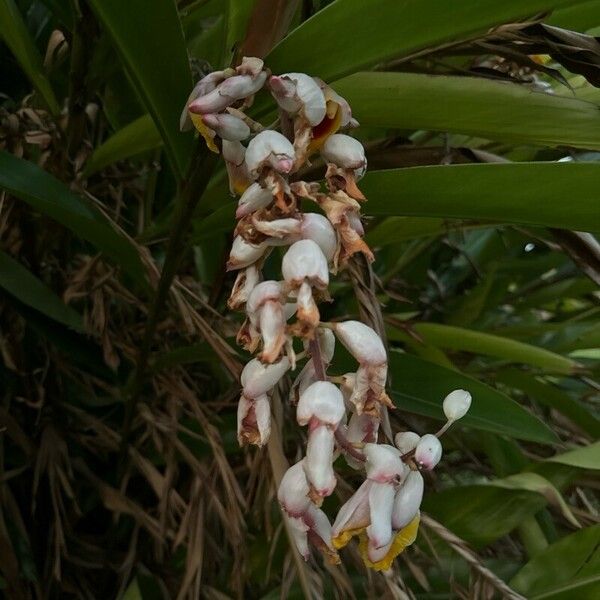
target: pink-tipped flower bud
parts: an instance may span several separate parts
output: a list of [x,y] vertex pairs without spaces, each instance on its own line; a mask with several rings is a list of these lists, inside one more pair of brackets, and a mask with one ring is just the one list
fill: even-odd
[[366,172],[367,163],[364,148],[360,142],[354,138],[343,134],[334,134],[328,138],[321,150],[321,154],[326,161],[334,164],[345,169],[351,169],[358,180]]
[[387,358],[385,348],[381,339],[374,330],[361,322],[357,321],[346,321],[334,324],[334,331],[338,338],[353,356],[362,364],[377,365],[387,363]]
[[247,363],[242,371],[240,380],[243,388],[243,394],[249,398],[255,398],[264,394],[270,391],[284,375],[290,367],[290,362],[287,357],[283,357],[278,362],[271,364],[264,364],[257,359],[253,359]]
[[405,454],[415,449],[421,438],[421,436],[414,432],[410,431],[404,432],[399,432],[395,435],[395,439],[394,439],[396,447],[400,450],[401,454]]
[[329,220],[321,214],[315,213],[307,213],[303,215],[301,229],[301,235],[303,239],[310,239],[317,243],[329,263],[332,261],[337,249],[338,243],[337,237],[334,229]]
[[248,171],[252,177],[256,178],[263,167],[268,166],[281,173],[289,173],[294,166],[295,154],[294,148],[287,138],[280,133],[270,130],[265,130],[254,137],[250,142],[246,151],[245,159]]
[[296,242],[289,248],[284,257],[282,263],[282,273],[285,281],[295,287],[299,287],[305,280],[318,289],[325,289],[329,283],[329,275],[326,256],[325,256],[317,243],[311,240],[301,240]]
[[273,96],[282,109],[291,116],[301,113],[312,127],[319,124],[324,118],[326,114],[326,104],[324,94],[315,80],[311,77],[303,73],[289,73],[279,76],[271,76],[269,83]]
[[471,394],[467,391],[458,388],[447,395],[443,402],[443,407],[444,413],[448,421],[455,421],[465,416],[471,406],[472,398]]
[[345,412],[343,397],[339,389],[332,383],[325,381],[317,381],[311,385],[302,393],[297,407],[296,416],[297,420],[300,425],[307,425],[314,419],[324,424],[329,425],[335,429],[344,416]]
[[253,182],[244,192],[240,198],[236,212],[236,218],[239,219],[255,211],[268,206],[273,201],[274,197],[270,191],[261,187],[259,183]]
[[229,114],[226,113],[222,114],[205,114],[200,117],[205,125],[214,131],[220,138],[232,141],[240,141],[246,139],[250,134],[250,129],[246,123],[241,119]]
[[415,451],[415,461],[420,467],[426,470],[432,470],[439,462],[442,456],[442,447],[438,438],[434,435],[430,434],[426,434],[421,439],[417,445]]

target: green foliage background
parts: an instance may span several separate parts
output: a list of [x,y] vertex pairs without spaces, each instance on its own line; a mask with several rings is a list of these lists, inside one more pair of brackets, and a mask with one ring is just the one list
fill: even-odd
[[[0,331],[0,586],[6,598],[378,598],[599,598],[600,580],[598,360],[600,356],[600,188],[600,41],[599,0],[335,0],[0,0]],[[235,436],[237,377],[246,358],[234,345],[239,319],[224,307],[233,279],[224,270],[235,212],[224,172],[192,135],[178,132],[179,116],[194,80],[245,55],[261,55],[272,72],[304,71],[324,79],[348,99],[361,126],[355,133],[366,145],[370,171],[360,186],[367,196],[368,241],[377,251],[372,287],[381,304],[389,341],[394,430],[430,431],[442,417],[441,400],[452,388],[470,389],[473,409],[445,438],[443,466],[427,479],[424,509],[431,521],[389,574],[365,574],[355,550],[345,551],[343,567],[329,567],[317,556],[305,565],[289,545],[274,494],[277,479],[304,443],[284,398],[273,406],[276,429],[268,449],[239,450]],[[349,278],[340,277],[326,318],[360,314]],[[357,483],[355,473],[340,466],[342,480],[327,509],[333,510]],[[267,124],[275,110],[266,94],[259,96],[251,112]]]

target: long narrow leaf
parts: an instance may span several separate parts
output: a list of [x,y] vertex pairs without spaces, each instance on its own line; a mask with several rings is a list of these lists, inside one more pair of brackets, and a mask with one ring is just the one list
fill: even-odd
[[193,139],[191,135],[179,133],[179,116],[192,85],[191,77],[183,35],[174,2],[170,0],[129,0],[125,2],[118,0],[90,0],[90,4],[112,39],[125,64],[142,101],[153,119],[164,141],[167,152],[176,174],[182,175],[189,160]]
[[419,167],[372,172],[361,181],[361,188],[369,200],[368,213],[376,215],[403,216],[432,216],[454,218],[485,219],[507,222],[556,227],[595,232],[600,231],[600,212],[598,208],[597,183],[600,177],[600,164],[588,163],[514,163],[503,164],[450,165]]

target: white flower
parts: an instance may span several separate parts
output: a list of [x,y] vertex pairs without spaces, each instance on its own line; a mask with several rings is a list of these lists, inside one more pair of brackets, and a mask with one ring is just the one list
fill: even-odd
[[309,432],[305,465],[305,471],[308,479],[317,495],[323,497],[330,495],[335,487],[336,481],[333,469],[334,433],[345,413],[343,397],[340,391],[334,384],[324,381],[317,381],[304,390],[298,403],[296,414],[297,420],[300,425],[309,425]]
[[254,137],[250,142],[246,151],[245,162],[250,175],[255,179],[258,177],[263,167],[268,166],[282,173],[289,173],[292,169],[294,165],[295,155],[294,147],[285,136],[275,131],[265,130]]
[[259,357],[263,361],[270,363],[276,362],[286,342],[286,322],[282,300],[282,291],[281,286],[278,282],[270,280],[258,284],[252,291],[246,304],[246,311],[251,324],[261,335],[263,344],[263,349]]
[[328,138],[321,150],[321,154],[326,161],[343,168],[352,170],[356,179],[360,179],[366,170],[367,164],[364,148],[360,142],[354,138],[343,134],[334,134]]
[[328,556],[331,562],[336,563],[340,561],[331,542],[331,526],[324,512],[312,503],[309,498],[310,488],[305,474],[304,459],[288,469],[282,479],[279,487],[277,496],[284,513],[287,522],[290,527],[297,549],[305,560],[309,559],[308,541],[309,537],[313,543]]
[[471,394],[467,391],[458,388],[447,395],[443,402],[443,407],[444,413],[448,421],[455,421],[465,416],[471,406],[472,398]]
[[273,96],[281,108],[291,116],[295,116],[299,113],[303,115],[310,126],[314,126],[320,123],[326,115],[326,104],[324,94],[315,80],[311,77],[303,73],[287,73],[280,76],[273,76],[268,80]]
[[338,338],[360,364],[379,365],[387,362],[387,355],[382,341],[378,334],[370,327],[359,321],[351,321],[338,322],[334,324],[334,331]]
[[261,208],[267,207],[272,202],[274,198],[272,194],[269,190],[265,189],[258,183],[254,182],[246,189],[240,198],[236,212],[236,218],[239,219]]
[[415,449],[421,438],[421,436],[414,432],[410,431],[404,432],[398,432],[395,436],[395,444],[402,454],[405,454]]
[[220,138],[232,141],[240,141],[246,139],[250,134],[250,128],[241,118],[225,113],[223,114],[206,114],[201,116],[203,123],[217,134]]
[[414,519],[418,512],[422,501],[424,488],[424,481],[422,475],[417,471],[410,471],[404,482],[396,493],[392,517],[392,526],[394,530],[399,530],[405,527]]
[[308,281],[311,285],[320,289],[324,289],[328,286],[329,280],[329,275],[326,258],[318,244],[312,240],[307,239],[296,242],[290,246],[283,259],[282,264],[282,273],[286,282],[294,287],[299,287],[304,281]]
[[283,357],[278,362],[271,364],[264,364],[255,358],[246,364],[241,374],[241,382],[243,389],[243,394],[249,398],[256,398],[270,391],[283,376],[290,367],[290,362],[287,357]]
[[425,434],[420,440],[415,449],[415,462],[422,468],[428,470],[432,470],[440,461],[442,454],[442,447],[438,438],[434,435],[430,434]]

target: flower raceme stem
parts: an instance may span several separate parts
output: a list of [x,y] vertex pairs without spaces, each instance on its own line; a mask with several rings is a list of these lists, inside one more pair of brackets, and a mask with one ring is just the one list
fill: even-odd
[[[243,369],[237,419],[239,445],[266,445],[271,431],[271,402],[275,386],[304,359],[288,394],[298,425],[307,429],[306,455],[286,471],[276,494],[299,553],[308,561],[312,545],[334,564],[340,560],[337,552],[357,536],[364,565],[377,570],[387,570],[396,556],[416,539],[424,485],[421,470],[433,470],[443,456],[439,437],[451,424],[465,415],[472,401],[469,392],[455,389],[442,401],[447,423],[436,435],[398,432],[393,446],[378,442],[382,406],[394,407],[385,390],[388,367],[387,351],[377,332],[358,320],[322,323],[319,304],[329,300],[329,278],[345,268],[351,256],[359,251],[371,262],[375,257],[365,241],[360,209],[366,200],[358,185],[368,166],[362,143],[342,131],[358,126],[348,103],[324,82],[301,72],[272,75],[259,58],[244,57],[239,66],[207,74],[192,90],[181,117],[182,130],[195,126],[211,150],[224,156],[231,194],[238,197],[234,237],[226,269],[237,274],[227,306],[246,315],[237,337],[238,343],[255,356]],[[364,478],[354,494],[343,503],[332,523],[321,507],[323,499],[335,493],[337,479],[334,464],[339,454]],[[251,120],[244,112],[264,87],[274,97],[279,110],[278,131]],[[326,163],[325,187],[318,182],[297,180],[294,174],[318,152]],[[327,374],[334,360],[337,339],[357,361],[356,371],[338,375]],[[269,273],[280,273],[280,278],[264,279],[263,268],[269,260]],[[314,204],[315,212],[301,212],[302,201]],[[305,349],[296,352],[299,341]]]

